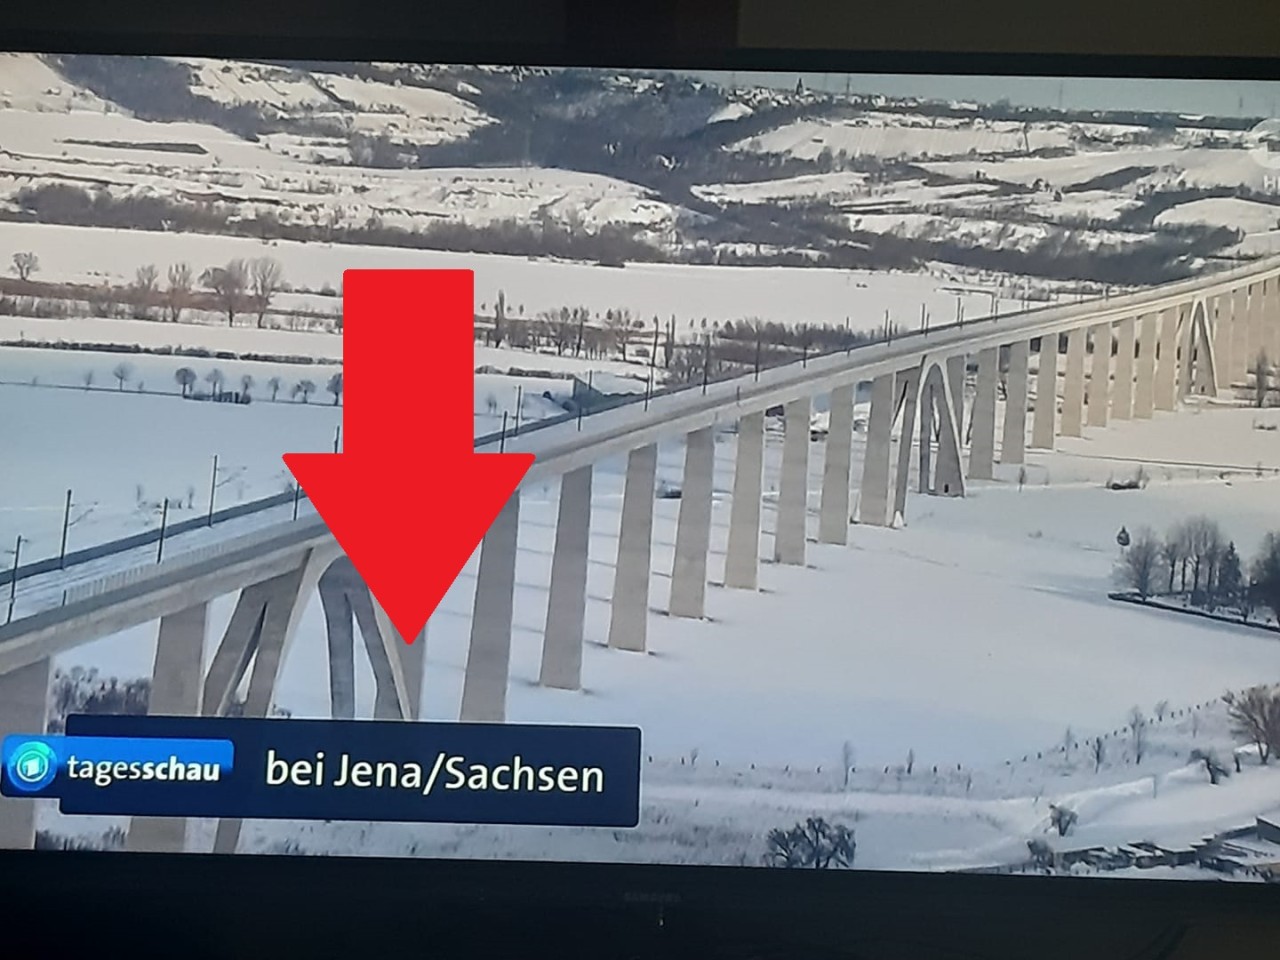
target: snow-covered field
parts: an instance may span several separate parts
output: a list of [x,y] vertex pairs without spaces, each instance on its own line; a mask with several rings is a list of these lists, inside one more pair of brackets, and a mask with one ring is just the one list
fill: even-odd
[[[186,261],[198,270],[236,258],[273,257],[281,263],[285,280],[295,287],[338,289],[345,269],[472,269],[475,273],[476,304],[492,304],[501,290],[510,308],[531,317],[544,310],[583,306],[602,315],[607,309],[627,309],[641,319],[677,317],[679,334],[686,337],[704,317],[708,322],[754,318],[786,324],[832,324],[866,331],[883,325],[887,310],[895,323],[915,324],[923,304],[934,317],[954,317],[958,295],[969,319],[984,316],[992,308],[989,291],[969,290],[957,295],[938,277],[927,274],[805,268],[635,264],[621,268],[518,257],[323,243],[264,242],[247,238],[0,222],[0,250],[30,250],[41,259],[40,280],[130,283],[138,266],[156,263],[162,276],[171,263]],[[314,297],[326,311],[337,305],[335,297]],[[13,319],[0,317],[0,331],[12,329]],[[1014,308],[1011,300],[1003,305],[1002,313]]]
[[[341,367],[330,364],[307,365],[0,347],[0,409],[5,410],[1,447],[5,468],[0,493],[0,570],[11,565],[14,539],[21,535],[23,563],[58,555],[67,489],[74,495],[67,549],[72,551],[160,526],[162,500],[170,499],[170,521],[206,514],[215,455],[218,459],[216,506],[221,508],[291,490],[292,479],[280,459],[282,453],[331,450],[343,413],[326,390],[327,379]],[[542,396],[545,391],[558,398],[571,394],[571,382],[560,378],[476,374],[474,392],[474,430],[477,436],[500,430],[506,413],[510,425],[527,422],[564,413],[562,408]],[[209,374],[221,372],[225,389],[243,390],[243,377],[251,378],[249,406],[183,401],[174,373],[184,365],[197,373],[197,390],[210,390]],[[293,390],[303,380],[315,387],[306,404]],[[491,357],[511,363],[512,351],[489,350]],[[537,358],[518,354],[515,360],[537,369]],[[436,404],[426,380],[421,386],[424,402]],[[123,389],[113,373],[123,364],[127,369]],[[274,379],[280,380],[276,402],[271,402]],[[142,324],[172,331],[172,325]]]

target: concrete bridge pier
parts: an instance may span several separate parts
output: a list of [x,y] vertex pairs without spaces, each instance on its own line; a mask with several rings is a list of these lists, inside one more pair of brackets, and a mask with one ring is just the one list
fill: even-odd
[[1193,353],[1196,340],[1196,328],[1197,318],[1203,313],[1203,303],[1200,299],[1186,304],[1179,312],[1179,320],[1177,336],[1177,371],[1176,402],[1183,401],[1194,392],[1193,377]]
[[967,368],[967,355],[959,355],[947,358],[945,366],[947,383],[950,393],[950,407],[958,439],[962,448],[965,444],[966,437],[965,402],[965,387]]
[[1086,330],[1082,327],[1076,327],[1067,333],[1067,350],[1060,432],[1062,436],[1082,437],[1085,375]]
[[1242,285],[1234,291],[1231,313],[1231,363],[1229,368],[1230,378],[1223,386],[1228,388],[1245,381],[1252,359],[1249,355],[1249,285]]
[[[51,661],[47,658],[6,673],[0,673],[0,739],[11,734],[45,734],[48,718],[49,689],[52,677]],[[29,800],[0,797],[0,849],[32,849],[35,843],[36,831],[36,803]]]
[[971,416],[971,439],[968,476],[972,479],[993,479],[994,473],[996,395],[999,372],[999,347],[989,347],[981,350],[978,355],[978,367],[975,393]]
[[518,489],[508,500],[485,535],[481,545],[459,719],[463,722],[504,722],[506,697],[509,677],[519,517],[520,493]]
[[1058,334],[1045,334],[1040,337],[1039,356],[1033,417],[1031,446],[1038,449],[1053,449],[1056,435],[1056,418],[1057,402],[1056,391],[1058,348]]
[[1132,420],[1133,410],[1136,340],[1136,329],[1137,321],[1135,317],[1128,317],[1119,321],[1116,326],[1117,346],[1114,378],[1111,394],[1111,417],[1116,420]]
[[1226,390],[1230,382],[1232,346],[1231,315],[1234,299],[1230,293],[1216,295],[1211,301],[1211,316],[1213,340],[1213,350],[1217,375],[1217,391]]
[[838,386],[831,391],[829,399],[829,417],[820,505],[819,542],[842,545],[848,542],[849,511],[854,393],[854,384]]
[[[415,643],[416,650],[401,641],[352,563],[345,555],[335,560],[320,578],[318,588],[326,621],[329,657],[331,716],[350,720],[355,716],[354,651],[354,626],[358,626],[375,680],[374,719],[414,719],[418,714],[421,683],[420,671],[406,671],[402,655],[409,652],[421,653],[422,648]],[[408,691],[411,683],[415,692]]]
[[[148,705],[148,715],[199,716],[201,707],[204,649],[208,615],[208,603],[201,603],[160,618]],[[183,852],[186,846],[187,818],[139,817],[131,818],[126,835],[126,849],[133,851],[162,852]]]
[[1135,419],[1149,419],[1153,416],[1154,406],[1154,389],[1155,355],[1157,332],[1157,316],[1153,312],[1142,315],[1139,327],[1139,334],[1133,414]]
[[612,648],[642,653],[646,649],[651,565],[653,513],[657,460],[657,446],[651,444],[631,451],[628,456],[621,516],[618,552],[611,602],[611,619],[607,644]]
[[564,475],[560,483],[559,502],[539,682],[542,686],[572,690],[580,689],[584,634],[584,627],[589,551],[593,466],[587,465]]
[[758,575],[764,440],[764,416],[763,411],[744,415],[739,421],[725,570],[725,585],[730,588],[752,590],[757,589]]
[[1000,460],[1001,464],[1023,464],[1025,457],[1028,387],[1029,341],[1021,340],[1008,345],[1008,368],[1006,376],[1006,391]]
[[1159,317],[1159,332],[1154,389],[1154,405],[1156,410],[1165,411],[1174,411],[1177,399],[1176,386],[1178,361],[1177,356],[1177,342],[1180,308],[1173,308],[1162,311]]
[[[246,671],[249,675],[249,685],[242,710],[244,717],[264,718],[269,715],[275,687],[283,661],[311,593],[317,588],[320,577],[340,552],[335,546],[309,549],[296,569],[243,589],[232,617],[206,677],[202,697],[202,710],[205,715],[226,716]],[[222,819],[217,823],[213,853],[235,853],[243,824],[239,819]]]
[[777,563],[792,565],[804,565],[806,558],[808,464],[811,424],[811,405],[809,397],[787,402],[784,407],[784,443],[775,537],[774,557]]
[[932,386],[934,413],[938,423],[939,439],[938,454],[933,485],[933,494],[954,497],[963,496],[965,492],[964,476],[961,455],[960,414],[953,406],[957,391],[951,378],[952,364],[940,364],[927,358],[923,365],[925,387]]
[[1093,427],[1106,427],[1108,422],[1110,381],[1110,371],[1112,348],[1112,327],[1110,323],[1096,324],[1089,331],[1092,352],[1086,399],[1087,407],[1087,425]]
[[908,384],[906,372],[900,373],[895,390],[899,396],[904,395],[904,389],[910,389],[912,393],[918,393],[917,402],[919,413],[919,458],[917,484],[918,493],[929,494],[933,492],[933,446],[935,435],[933,383],[924,377],[923,367],[915,370],[915,376]]
[[669,614],[676,617],[699,619],[705,616],[705,599],[712,513],[715,441],[712,427],[708,426],[689,433],[686,440],[685,460],[669,598]]
[[858,518],[860,523],[877,526],[885,526],[892,520],[886,516],[889,507],[888,494],[893,421],[895,409],[894,374],[882,374],[872,381],[871,404],[867,427],[867,436],[860,489]]
[[1259,355],[1264,349],[1263,326],[1263,310],[1264,288],[1263,283],[1259,282],[1248,285],[1247,338],[1246,361],[1248,370],[1252,370],[1256,365]]
[[1266,329],[1267,359],[1271,361],[1271,369],[1275,370],[1280,364],[1280,276],[1273,276],[1267,283],[1267,292],[1265,301],[1262,308],[1262,326]]
[[[902,402],[902,425],[899,438],[897,463],[894,479],[893,515],[905,517],[913,439],[918,411],[920,407],[920,368],[912,368],[897,374],[894,390]],[[920,439],[921,451],[927,451],[932,439],[924,433],[922,428]]]

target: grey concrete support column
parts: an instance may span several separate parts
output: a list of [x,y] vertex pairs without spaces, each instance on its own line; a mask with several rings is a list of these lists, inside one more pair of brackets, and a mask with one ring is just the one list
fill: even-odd
[[842,545],[847,543],[850,512],[851,459],[854,397],[854,384],[835,387],[829,396],[829,418],[822,484],[819,529],[819,542]]
[[1060,428],[1061,435],[1072,437],[1082,436],[1085,374],[1086,330],[1081,326],[1068,331],[1068,338],[1061,423]]
[[504,506],[482,540],[475,591],[470,635],[459,718],[463,722],[505,722],[506,696],[509,678],[516,562],[518,541],[520,491],[516,490]]
[[743,415],[738,424],[735,466],[725,569],[725,585],[730,588],[757,590],[758,575],[764,441],[764,412]]
[[654,490],[656,481],[657,447],[651,444],[631,451],[628,456],[620,528],[618,552],[611,603],[611,616],[608,644],[611,648],[639,652],[646,650],[651,564]]
[[[52,673],[51,660],[45,659],[0,675],[0,740],[11,734],[45,734],[48,716],[49,691]],[[36,803],[30,800],[0,797],[0,849],[32,849],[35,843],[36,827]]]
[[859,523],[884,527],[888,521],[889,481],[892,431],[895,403],[893,374],[882,374],[873,380],[870,412],[868,417],[867,434],[859,496]]
[[992,479],[994,472],[995,422],[999,359],[999,347],[983,348],[978,355],[978,366],[975,395],[972,412],[972,435],[970,451],[968,476],[973,479]]
[[1154,408],[1154,389],[1155,355],[1157,336],[1157,314],[1147,313],[1141,317],[1139,324],[1138,354],[1136,364],[1136,375],[1134,395],[1134,418],[1139,419],[1151,419]]
[[1128,420],[1132,418],[1136,343],[1136,318],[1128,317],[1119,321],[1116,326],[1117,342],[1115,371],[1111,394],[1111,417],[1117,420]]
[[1034,407],[1031,446],[1040,449],[1053,449],[1056,433],[1056,410],[1057,406],[1056,389],[1059,334],[1044,334],[1040,339],[1039,362],[1036,382],[1037,386]]
[[669,615],[677,617],[699,619],[704,616],[707,575],[707,563],[710,547],[715,441],[712,427],[708,426],[689,433],[686,440],[686,451],[669,600]]
[[1159,321],[1159,333],[1154,390],[1154,405],[1156,410],[1173,411],[1176,404],[1177,347],[1177,335],[1179,320],[1178,307],[1160,312]]
[[1228,388],[1231,380],[1233,335],[1232,330],[1232,311],[1235,297],[1228,293],[1213,297],[1211,303],[1211,316],[1213,331],[1213,346],[1217,376],[1217,388],[1220,392]]
[[593,466],[587,465],[562,476],[560,484],[559,503],[539,680],[541,686],[572,690],[580,689],[584,636],[584,625],[589,551]]
[[1196,341],[1195,332],[1197,315],[1203,309],[1201,301],[1192,301],[1183,305],[1178,312],[1179,322],[1177,335],[1178,349],[1178,364],[1176,400],[1184,400],[1193,393],[1193,355]]
[[1112,327],[1109,322],[1090,327],[1090,336],[1092,343],[1090,374],[1087,385],[1087,424],[1092,427],[1105,427],[1108,421],[1110,382],[1110,369],[1112,349]]
[[1250,364],[1249,347],[1249,289],[1247,285],[1243,285],[1234,291],[1232,307],[1232,337],[1230,379],[1226,385],[1228,387],[1245,382]]
[[[208,607],[205,602],[160,618],[148,706],[149,715],[200,716],[203,687],[203,663]],[[126,849],[133,851],[164,852],[184,852],[186,842],[187,818],[138,816],[131,819],[126,835]]]
[[811,426],[810,398],[806,397],[785,403],[784,412],[785,431],[775,538],[774,558],[776,562],[791,565],[804,565],[806,557],[806,541],[808,474],[808,460]]
[[375,699],[373,713],[374,719],[411,719],[417,716],[420,707],[422,656],[426,640],[420,636],[413,646],[403,642],[384,614],[351,561],[342,555],[319,578],[318,589],[326,621],[329,660],[331,716],[347,720],[355,716],[354,643],[353,621],[359,628],[375,681]]
[[932,371],[926,367],[926,378],[934,382],[935,413],[938,419],[939,433],[939,444],[933,491],[934,495],[956,497],[963,496],[965,492],[964,474],[961,458],[960,416],[952,406],[956,393],[950,377],[951,365],[941,366],[934,363]]
[[1252,370],[1255,366],[1258,357],[1264,350],[1265,344],[1263,330],[1263,307],[1264,291],[1262,282],[1249,284],[1248,293],[1247,332],[1247,346],[1246,361],[1248,369]]
[[948,357],[945,366],[948,386],[950,391],[951,410],[953,415],[959,441],[962,447],[965,442],[966,432],[965,403],[965,390],[967,355]]
[[[242,712],[244,717],[263,718],[268,716],[280,670],[307,601],[324,571],[334,561],[336,547],[310,550],[296,569],[243,590],[205,682],[201,708],[206,715],[224,715],[252,657],[252,668]],[[234,853],[238,845],[242,822],[238,819],[221,819],[216,826],[213,853]]]
[[[920,403],[920,368],[916,367],[897,374],[894,390],[895,394],[902,398],[901,428],[898,445],[897,465],[893,483],[894,493],[892,517],[905,516],[909,481],[910,466],[917,415]],[[921,436],[922,448],[928,448],[929,439]]]
[[1262,325],[1265,330],[1265,338],[1267,346],[1267,360],[1271,361],[1272,369],[1280,365],[1280,276],[1273,276],[1267,283],[1267,295],[1262,307]]
[[[923,494],[931,493],[933,489],[933,447],[935,428],[934,409],[935,411],[934,382],[926,378],[918,387],[919,429],[919,448],[918,491]],[[923,373],[922,369],[917,375],[917,384]],[[900,392],[903,387],[899,386],[894,389]],[[899,374],[900,384],[903,376]]]
[[1023,464],[1025,456],[1028,388],[1029,342],[1024,340],[1011,343],[1008,348],[1008,366],[1006,378],[1006,399],[1004,413],[1000,462],[1004,464]]

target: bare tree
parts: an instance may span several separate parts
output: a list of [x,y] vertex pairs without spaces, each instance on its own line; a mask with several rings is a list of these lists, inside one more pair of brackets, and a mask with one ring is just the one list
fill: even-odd
[[854,748],[852,742],[845,740],[842,746],[843,784],[844,788],[848,788],[854,765]]
[[1167,592],[1172,594],[1174,590],[1175,575],[1184,563],[1186,555],[1186,545],[1185,524],[1179,524],[1170,529],[1161,545],[1161,557],[1168,575]]
[[1105,759],[1105,744],[1101,736],[1097,736],[1094,740],[1090,742],[1090,753],[1095,765],[1095,774],[1099,771],[1101,764]]
[[40,268],[39,257],[33,252],[28,251],[14,253],[12,257],[12,270],[22,282],[28,281]]
[[300,396],[304,404],[309,402],[310,395],[316,391],[316,384],[312,381],[308,379],[304,379],[295,384],[292,392],[295,399]]
[[201,283],[212,292],[221,309],[226,312],[229,326],[234,325],[236,311],[240,308],[245,298],[245,292],[249,277],[249,271],[244,260],[234,259],[221,267],[211,267],[205,270],[201,276]]
[[1224,779],[1230,776],[1230,771],[1217,757],[1212,751],[1197,748],[1192,750],[1189,758],[1191,763],[1197,763],[1203,766],[1210,779],[1210,784],[1217,785]]
[[222,392],[222,388],[226,378],[220,369],[214,368],[206,374],[205,379],[211,386],[213,392],[216,396]]
[[1158,721],[1162,722],[1165,717],[1170,711],[1170,705],[1168,699],[1162,700],[1155,704],[1154,708],[1154,712]]
[[265,315],[275,294],[283,288],[283,271],[280,263],[273,258],[263,257],[252,260],[249,265],[249,275],[251,294],[250,300],[256,313],[258,329],[263,328]]
[[1148,741],[1148,721],[1143,712],[1138,706],[1134,706],[1131,710],[1128,718],[1131,743],[1135,759],[1135,764],[1140,765],[1143,758],[1146,753]]
[[1222,699],[1226,705],[1233,735],[1252,743],[1257,747],[1260,763],[1265,765],[1276,750],[1280,748],[1280,694],[1263,686],[1254,686],[1242,694],[1226,693]]
[[129,380],[133,373],[132,365],[126,362],[120,362],[112,369],[112,376],[118,381],[118,390],[123,391],[125,383]]
[[1051,825],[1058,831],[1059,836],[1066,836],[1078,820],[1078,814],[1069,808],[1058,805],[1051,804],[1049,808]]
[[86,391],[92,387],[95,379],[95,374],[93,370],[89,368],[82,376],[82,382]]
[[326,384],[326,390],[333,395],[333,406],[339,405],[343,391],[343,373],[339,371],[334,373],[328,380]]
[[144,319],[149,316],[148,309],[155,295],[159,273],[158,268],[153,264],[147,264],[137,268],[132,288],[133,296],[133,316],[137,319]]
[[1188,554],[1190,559],[1192,575],[1192,594],[1198,594],[1202,588],[1207,589],[1211,588],[1211,573],[1216,559],[1225,548],[1225,541],[1220,527],[1216,522],[1205,516],[1196,516],[1187,521],[1186,527]]
[[273,376],[267,380],[267,385],[271,392],[271,399],[273,402],[277,400],[278,394],[283,387],[283,381],[281,377],[277,376]]
[[1249,593],[1252,602],[1271,611],[1273,616],[1280,622],[1280,531],[1272,531],[1265,535],[1259,552],[1252,565]]
[[1260,409],[1265,406],[1269,387],[1270,366],[1265,352],[1260,352],[1255,359],[1252,371],[1254,378],[1254,406]]
[[166,296],[170,322],[178,322],[184,309],[190,305],[192,291],[194,284],[193,272],[190,264],[183,262],[171,265],[167,272],[168,287]]
[[776,867],[824,869],[852,867],[857,847],[853,830],[843,825],[829,823],[820,817],[810,817],[803,824],[799,823],[787,830],[776,828],[770,831],[767,838],[768,848],[764,863]]
[[1124,549],[1119,564],[1117,575],[1122,584],[1138,593],[1140,598],[1145,599],[1151,594],[1158,575],[1161,558],[1161,543],[1153,531],[1148,527],[1143,527],[1134,532],[1130,540],[1129,546]]
[[605,325],[605,330],[610,347],[619,351],[623,361],[627,360],[627,352],[628,340],[631,328],[631,319],[630,312],[626,310],[611,310],[606,312]]
[[181,395],[184,397],[188,396],[197,379],[195,371],[189,367],[181,367],[175,373],[174,378],[181,388]]
[[241,391],[243,396],[248,396],[251,389],[255,384],[254,378],[250,374],[245,374],[240,377]]

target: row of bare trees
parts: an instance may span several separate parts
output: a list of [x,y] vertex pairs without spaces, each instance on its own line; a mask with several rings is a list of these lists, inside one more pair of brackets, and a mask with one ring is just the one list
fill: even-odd
[[1162,539],[1149,527],[1141,527],[1131,537],[1126,534],[1116,575],[1122,585],[1144,599],[1158,595],[1180,598],[1192,605],[1213,612],[1224,608],[1237,611],[1245,622],[1259,608],[1266,608],[1280,622],[1280,531],[1268,532],[1256,557],[1246,569],[1233,541],[1228,539],[1217,522],[1206,516],[1196,516],[1175,524]]
[[[191,396],[199,379],[198,375],[192,368],[184,366],[178,369],[173,376],[179,386],[183,397]],[[303,378],[292,385],[288,391],[293,399],[307,404],[311,396],[317,392],[317,383],[311,379]],[[339,371],[329,376],[324,388],[332,397],[332,402],[335,406],[340,403],[344,388],[343,374]],[[223,392],[228,381],[226,375],[216,367],[205,373],[204,379],[215,396]],[[276,402],[287,384],[281,376],[272,376],[264,384],[270,394],[271,401]],[[257,383],[251,374],[243,374],[237,381],[242,395],[248,396]]]

